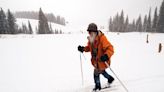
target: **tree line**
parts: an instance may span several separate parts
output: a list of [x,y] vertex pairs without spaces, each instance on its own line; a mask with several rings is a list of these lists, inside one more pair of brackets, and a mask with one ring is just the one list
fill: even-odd
[[156,7],[154,12],[154,16],[152,19],[151,12],[151,8],[150,8],[148,16],[147,13],[144,18],[143,20],[140,14],[139,17],[135,20],[134,18],[133,20],[130,24],[128,16],[128,14],[125,19],[124,15],[124,11],[122,9],[121,14],[117,13],[116,16],[112,17],[114,18],[110,17],[109,24],[109,31],[114,32],[153,32],[164,33],[164,0],[163,1],[160,8],[159,13],[159,15],[157,11],[158,11],[157,7]]
[[[26,25],[22,23],[22,26],[18,26],[18,24],[16,24],[16,19],[13,13],[12,14],[9,8],[6,14],[5,12],[4,12],[2,8],[1,7],[0,14],[0,34],[33,34],[34,32],[31,26],[30,20],[29,22],[28,20],[28,26],[26,26]],[[39,34],[62,34],[62,31],[60,30],[56,30],[58,29],[53,30],[51,24],[49,24],[47,18],[43,12],[41,8],[40,9],[38,15],[38,27],[36,27],[36,33]]]
[[[39,18],[38,14],[39,16],[39,12],[31,11],[18,11],[20,12],[15,12],[14,15],[16,18],[22,18],[33,19],[38,20]],[[54,16],[54,14],[52,13],[47,13],[43,14],[45,15],[48,21],[54,23],[62,25],[66,25],[65,20],[65,18],[60,16]]]

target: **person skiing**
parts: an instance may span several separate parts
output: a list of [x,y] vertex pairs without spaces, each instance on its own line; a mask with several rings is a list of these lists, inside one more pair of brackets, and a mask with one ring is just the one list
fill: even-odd
[[105,35],[99,30],[97,30],[97,25],[94,23],[90,23],[88,26],[87,32],[88,30],[89,36],[86,38],[88,38],[88,42],[87,46],[80,46],[79,44],[78,48],[78,52],[79,51],[83,53],[84,51],[87,52],[91,52],[91,62],[94,68],[94,78],[95,88],[93,89],[94,91],[99,90],[101,90],[100,75],[101,74],[106,78],[107,78],[109,84],[111,84],[114,80],[114,78],[105,71],[111,63],[110,59],[114,52],[113,46],[112,45],[107,39]]

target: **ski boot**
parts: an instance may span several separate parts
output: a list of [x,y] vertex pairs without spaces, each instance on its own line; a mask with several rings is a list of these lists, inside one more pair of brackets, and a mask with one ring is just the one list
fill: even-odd
[[114,80],[115,79],[111,76],[108,80],[108,84],[111,84]]
[[100,84],[96,84],[94,90],[93,88],[93,92],[96,92],[96,90],[101,90],[101,85]]

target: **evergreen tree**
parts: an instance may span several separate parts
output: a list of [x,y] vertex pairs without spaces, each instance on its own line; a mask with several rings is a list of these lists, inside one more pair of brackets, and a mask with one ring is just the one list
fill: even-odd
[[124,14],[123,10],[122,10],[120,18],[119,22],[120,20],[119,24],[120,28],[119,32],[120,30],[120,32],[124,32],[124,27],[125,29],[124,24]]
[[52,27],[51,22],[49,26],[51,34],[53,34],[54,33]]
[[160,8],[159,17],[159,19],[157,27],[157,31],[160,32],[164,33],[164,0],[163,0],[162,4]]
[[120,28],[119,27],[119,16],[118,12],[115,18],[114,17],[113,25],[113,29],[115,32],[119,32]]
[[55,30],[55,34],[58,34],[58,30],[56,28]]
[[57,16],[57,23],[60,24],[61,24],[61,20],[60,16]]
[[157,6],[154,13],[153,25],[152,26],[152,31],[155,32],[156,32],[158,20],[157,10]]
[[147,23],[147,27],[146,32],[152,32],[151,28],[152,30],[151,21],[151,9],[150,7],[149,14],[149,15]]
[[33,34],[33,32],[30,21],[28,21],[28,26],[29,34]]
[[140,15],[136,23],[136,31],[138,32],[142,32],[142,24],[141,15]]
[[147,28],[147,23],[148,25],[147,21],[148,23],[147,16],[146,14],[144,18],[143,28],[143,32],[146,32]]
[[28,29],[26,25],[22,23],[22,33],[26,34],[30,33],[28,31]]
[[63,18],[62,17],[60,21],[62,26],[63,24],[65,27],[65,19]]
[[109,27],[109,31],[111,32],[115,31],[113,29],[113,22],[111,17],[110,16]]
[[5,34],[9,33],[8,30],[9,30],[9,26],[7,21],[6,16],[2,8],[1,7],[0,14],[0,34]]
[[125,23],[125,32],[129,32],[129,19],[127,15]]
[[38,28],[38,26],[35,26],[35,29],[36,33],[39,33]]
[[136,25],[135,20],[134,18],[132,25],[132,31],[134,31],[135,33],[136,29]]
[[41,8],[40,7],[39,14],[39,18],[38,29],[38,33],[41,34],[50,34],[51,33],[49,27],[47,19],[44,14]]
[[23,33],[23,32],[22,28],[18,28],[17,34],[18,32],[18,34]]
[[11,13],[9,9],[8,10],[8,18],[7,18],[9,26],[9,33],[12,34],[16,34],[17,32],[17,28],[16,27],[17,23],[16,25],[16,20],[12,13]]
[[61,29],[59,33],[62,34],[62,30]]

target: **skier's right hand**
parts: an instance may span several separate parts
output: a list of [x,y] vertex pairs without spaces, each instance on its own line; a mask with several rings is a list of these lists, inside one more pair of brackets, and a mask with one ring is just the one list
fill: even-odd
[[83,53],[84,49],[84,46],[80,46],[79,44],[78,48],[78,52],[79,51]]

